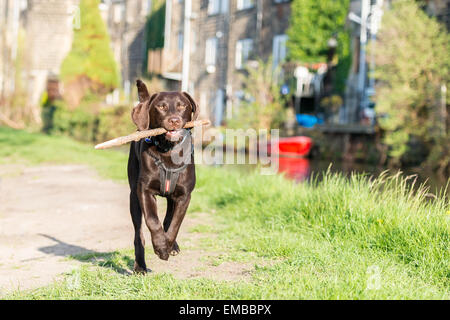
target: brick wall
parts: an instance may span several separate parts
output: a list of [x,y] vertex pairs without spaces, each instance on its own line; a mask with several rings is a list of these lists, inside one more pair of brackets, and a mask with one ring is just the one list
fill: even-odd
[[60,65],[70,50],[72,41],[73,29],[73,18],[76,10],[77,0],[29,0],[25,17],[26,47],[26,56],[28,77],[27,83],[30,96],[29,100],[33,106],[39,103],[40,97],[45,88],[48,75],[52,73],[59,74]]
[[[236,93],[242,89],[242,79],[244,71],[235,69],[236,54],[236,44],[238,40],[250,38],[254,40],[254,52],[256,57],[266,59],[272,54],[273,36],[286,33],[290,11],[290,2],[277,4],[272,0],[254,0],[254,7],[242,10],[237,10],[237,0],[228,0],[228,12],[208,15],[208,0],[192,0],[192,11],[195,17],[192,22],[190,69],[190,82],[193,88],[194,95],[201,106],[202,116],[207,116],[214,120],[214,109],[219,88],[229,100],[224,101],[224,105],[231,102],[236,102]],[[183,30],[184,1],[169,0],[172,5],[172,11],[170,25],[170,44],[166,44],[166,48],[177,49],[177,37],[179,32]],[[205,49],[206,39],[216,37],[218,42],[215,70],[207,70],[205,63]],[[258,20],[258,12],[263,12]]]
[[109,3],[105,8],[103,14],[105,20],[107,24],[109,33],[111,38],[111,45],[117,62],[119,63],[123,82],[128,82],[133,83],[136,79],[142,75],[144,63],[146,56],[146,36],[145,31],[146,17],[150,10],[149,6],[150,2],[147,0],[117,0]]

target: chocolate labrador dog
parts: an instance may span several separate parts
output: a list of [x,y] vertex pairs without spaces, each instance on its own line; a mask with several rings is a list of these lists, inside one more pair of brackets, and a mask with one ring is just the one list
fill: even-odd
[[[183,129],[186,122],[196,119],[199,112],[198,106],[189,94],[185,92],[164,92],[156,93],[150,96],[146,86],[141,80],[137,80],[139,103],[132,111],[132,119],[139,130],[144,130],[163,127],[167,130],[165,134],[131,143],[128,164],[128,178],[131,191],[130,196],[130,209],[135,232],[134,244],[135,248],[135,257],[134,272],[143,273],[147,271],[144,254],[144,247],[145,243],[142,230],[142,216],[150,231],[154,251],[160,259],[168,260],[169,255],[177,255],[180,251],[176,238],[190,201],[192,192],[196,183],[195,168],[193,158],[193,151],[190,131]],[[161,224],[157,214],[157,195],[167,197],[167,209],[163,224]]]

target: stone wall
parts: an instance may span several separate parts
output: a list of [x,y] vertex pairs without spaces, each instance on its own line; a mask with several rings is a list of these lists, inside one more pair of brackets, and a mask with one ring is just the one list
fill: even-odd
[[[245,71],[235,69],[236,54],[236,44],[238,40],[250,38],[254,40],[254,57],[266,59],[272,54],[273,36],[284,34],[288,26],[288,21],[290,13],[290,2],[276,3],[272,0],[254,0],[254,6],[243,10],[237,10],[237,0],[228,0],[228,10],[224,13],[208,15],[208,0],[193,1],[193,10],[195,17],[192,21],[192,46],[190,62],[190,79],[195,97],[200,103],[204,115],[214,120],[215,114],[214,110],[219,94],[219,90],[222,90],[224,108],[231,108],[233,104],[237,104],[237,98],[242,90],[242,79]],[[172,12],[170,48],[176,47],[176,40],[178,32],[183,29],[183,17],[184,3],[172,0]],[[205,63],[205,49],[206,39],[217,36],[218,42],[215,70],[207,70]],[[258,12],[262,13],[258,20]]]
[[123,84],[128,94],[129,92],[129,86],[132,85],[137,78],[142,76],[146,54],[146,36],[145,31],[147,15],[151,12],[151,1],[147,0],[117,0],[104,3],[102,7],[102,13],[107,25],[111,40],[111,47],[117,62],[119,63]]
[[45,89],[47,78],[50,73],[58,74],[62,61],[70,50],[72,41],[73,27],[76,26],[73,19],[76,14],[78,0],[29,0],[25,20],[26,43],[28,78],[27,83],[30,95],[30,102],[34,105],[38,104],[42,93]]

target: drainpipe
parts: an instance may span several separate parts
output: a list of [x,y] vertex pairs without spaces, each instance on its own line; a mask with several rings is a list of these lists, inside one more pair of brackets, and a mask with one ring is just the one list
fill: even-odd
[[171,25],[172,19],[171,21],[172,13],[172,0],[166,0],[165,15],[165,21],[164,40],[164,49],[166,50],[170,50],[170,39],[171,29]]
[[192,8],[192,4],[191,0],[185,0],[184,17],[183,43],[183,55],[182,74],[182,78],[181,91],[188,91],[189,85],[189,78],[190,56],[190,44],[191,22]]
[[360,99],[359,112],[363,106],[364,108],[366,103],[365,92],[366,68],[366,56],[367,34],[367,23],[370,7],[370,0],[361,0],[361,13],[360,36],[360,48],[359,67],[358,86],[358,90],[360,95]]
[[256,37],[255,35],[257,55],[259,56],[262,54],[261,37],[262,39],[261,32],[262,28],[263,12],[263,1],[261,0],[257,0],[256,5],[257,16],[256,17]]

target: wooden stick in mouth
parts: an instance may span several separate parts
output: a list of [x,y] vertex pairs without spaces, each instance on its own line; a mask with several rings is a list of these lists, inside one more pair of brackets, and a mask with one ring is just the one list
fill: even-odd
[[[149,137],[163,134],[167,132],[167,130],[163,128],[158,128],[154,129],[146,130],[142,131],[138,131],[129,135],[116,138],[99,144],[95,146],[95,149],[105,149],[113,147],[122,145],[132,141],[138,141],[141,139]],[[210,125],[210,120],[205,119],[203,120],[199,120],[187,122],[184,127],[186,129],[192,128],[197,126]]]

